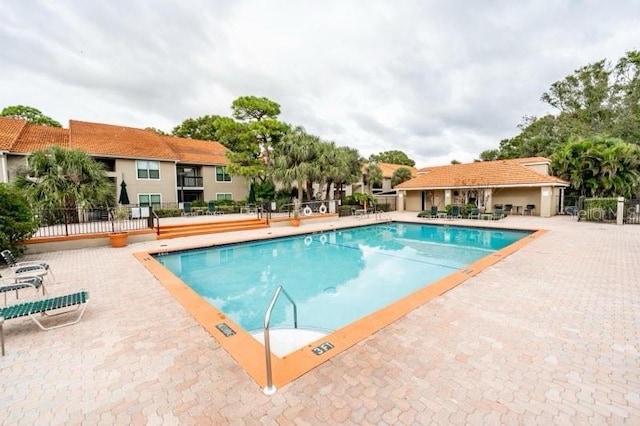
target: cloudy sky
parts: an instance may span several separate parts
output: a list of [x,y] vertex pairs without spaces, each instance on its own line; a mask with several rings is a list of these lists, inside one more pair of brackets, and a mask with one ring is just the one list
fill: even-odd
[[540,115],[553,111],[538,99],[554,83],[579,67],[604,58],[614,62],[628,50],[640,49],[640,0],[597,1],[593,0],[398,1],[170,0],[119,0],[97,1],[57,0],[7,1],[0,16],[0,107],[19,104],[33,106],[67,126],[69,119],[170,130],[185,119],[208,114],[229,115],[232,101],[242,95],[266,96],[282,105],[281,120],[301,126],[324,139],[358,148],[362,156],[393,149],[403,150],[421,166],[474,160],[482,150],[497,148],[500,139],[516,135],[523,115]]

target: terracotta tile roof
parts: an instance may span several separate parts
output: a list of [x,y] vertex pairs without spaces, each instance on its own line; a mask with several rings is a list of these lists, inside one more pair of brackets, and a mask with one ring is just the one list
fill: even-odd
[[179,159],[177,155],[163,140],[161,136],[152,131],[121,126],[70,120],[70,126],[69,147],[73,149],[81,149],[92,155],[125,158],[131,158],[154,159],[174,161]]
[[[376,163],[381,170],[383,178],[392,178],[394,173],[397,169],[402,167],[407,168],[411,171],[412,176],[416,176],[418,174],[418,170],[415,167],[403,165],[388,163]],[[362,170],[366,175],[367,166],[368,168],[368,163],[366,163],[362,166]]]
[[181,163],[226,165],[230,162],[226,156],[228,149],[218,142],[181,138],[169,136],[163,136],[162,139],[178,156]]
[[14,143],[17,139],[26,124],[25,120],[18,119],[5,117],[0,117],[0,150],[5,151],[9,151]]
[[544,161],[549,162],[547,158],[536,157],[527,159],[505,160],[479,162],[422,168],[418,176],[397,186],[398,189],[460,188],[465,187],[489,187],[512,186],[547,185],[556,186],[568,186],[567,182],[553,176],[545,175],[523,165],[524,164]]
[[411,166],[402,165],[387,163],[377,163],[382,172],[383,178],[392,178],[394,173],[397,169],[402,167],[407,168],[411,171],[411,176],[416,176],[418,172],[416,168]]
[[11,148],[11,152],[22,153],[29,153],[42,150],[54,145],[57,145],[64,148],[68,148],[69,142],[69,130],[67,129],[45,126],[27,124]]

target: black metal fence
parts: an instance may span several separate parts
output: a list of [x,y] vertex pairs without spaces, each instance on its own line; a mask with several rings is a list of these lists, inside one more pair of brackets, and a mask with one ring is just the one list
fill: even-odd
[[624,213],[623,222],[627,224],[640,224],[640,199],[625,199],[624,209]]
[[153,207],[125,207],[129,213],[127,219],[117,221],[113,219],[114,208],[68,209],[50,209],[42,210],[36,213],[39,228],[32,238],[54,237],[119,232],[153,228]]

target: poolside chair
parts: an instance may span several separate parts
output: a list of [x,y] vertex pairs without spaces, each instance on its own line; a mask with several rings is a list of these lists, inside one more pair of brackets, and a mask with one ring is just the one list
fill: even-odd
[[205,213],[207,215],[212,215],[221,214],[221,212],[217,211],[216,212],[215,202],[213,201],[209,201],[207,204],[207,209]]
[[44,296],[46,293],[42,278],[38,276],[13,276],[13,281],[0,275],[0,293],[4,293],[4,304],[6,307],[7,301],[7,293],[15,290],[16,300],[19,296],[19,290],[30,288],[37,289],[41,288]]
[[[11,251],[7,249],[0,252],[0,256],[2,257],[14,274],[18,275],[27,276],[36,275],[40,277],[48,273],[55,282],[55,278],[49,264],[43,261],[25,261],[17,262]],[[44,273],[36,273],[43,268],[46,272]],[[29,274],[29,272],[37,272],[33,274]]]
[[473,209],[472,209],[468,215],[468,219],[479,219],[480,213],[479,209],[475,208]]
[[532,215],[535,210],[535,205],[533,204],[527,204],[524,210],[524,214]]
[[451,210],[451,214],[450,218],[462,218],[460,211],[460,207],[456,205],[454,205]]
[[503,219],[505,215],[503,209],[495,209],[493,212],[492,220],[496,220]]
[[504,212],[505,216],[507,216],[511,214],[513,207],[513,205],[511,204],[505,204],[504,208]]
[[[87,305],[89,298],[88,291],[80,291],[80,292],[59,296],[35,300],[0,308],[0,344],[2,351],[2,356],[5,355],[3,327],[3,321],[23,317],[28,317],[33,321],[43,330],[50,330],[66,326],[75,324],[81,320]],[[39,314],[50,317],[64,314],[80,310],[76,318],[64,323],[52,326],[45,327],[38,318]],[[51,313],[51,312],[63,309],[63,311]],[[65,308],[74,308],[72,309],[64,309]]]
[[191,209],[191,203],[189,202],[183,202],[183,216],[188,216],[193,215],[193,213]]
[[431,206],[430,213],[430,218],[437,218],[438,216],[438,207],[436,206]]

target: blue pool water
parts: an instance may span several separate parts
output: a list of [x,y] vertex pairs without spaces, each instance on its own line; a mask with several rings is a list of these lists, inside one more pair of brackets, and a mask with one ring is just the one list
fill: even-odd
[[[265,310],[277,286],[281,284],[297,304],[299,327],[330,331],[340,328],[416,291],[526,236],[529,232],[399,223],[391,223],[338,230],[319,234],[298,236],[200,249],[156,256],[157,260],[213,305],[248,331],[253,331],[263,328]],[[271,326],[292,326],[294,313],[285,298],[280,298],[272,314]]]

